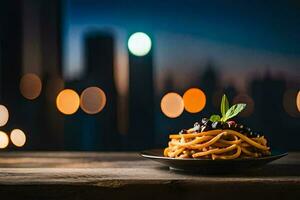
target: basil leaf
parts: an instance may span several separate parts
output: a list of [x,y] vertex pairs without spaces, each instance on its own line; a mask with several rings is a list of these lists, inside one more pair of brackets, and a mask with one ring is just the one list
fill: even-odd
[[221,101],[221,106],[220,106],[222,117],[224,117],[229,108],[229,103],[227,98],[225,94],[224,94]]
[[215,122],[220,121],[220,116],[218,115],[211,115],[210,120],[210,121]]
[[227,121],[228,119],[232,118],[241,112],[246,106],[246,104],[245,104],[239,103],[241,104],[237,104],[233,105],[229,110],[228,109],[225,115],[225,119],[224,117],[223,121]]

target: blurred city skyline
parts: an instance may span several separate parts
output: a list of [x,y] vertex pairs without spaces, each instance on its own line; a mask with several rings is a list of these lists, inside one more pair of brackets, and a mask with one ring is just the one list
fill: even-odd
[[[300,99],[299,84],[300,48],[297,44],[300,38],[295,32],[299,21],[290,1],[281,7],[276,4],[254,3],[249,9],[238,3],[233,3],[231,8],[222,3],[194,2],[189,1],[185,4],[174,2],[152,2],[146,1],[136,5],[137,1],[130,1],[123,13],[118,11],[124,8],[124,2],[114,2],[67,0],[44,1],[34,0],[14,0],[1,2],[2,13],[0,34],[1,40],[0,59],[1,103],[9,110],[9,121],[0,128],[8,133],[17,128],[23,129],[28,139],[23,150],[85,150],[90,151],[137,150],[166,146],[169,134],[191,126],[197,121],[214,113],[219,113],[219,105],[222,94],[226,94],[232,103],[243,102],[248,104],[246,111],[236,119],[259,133],[266,135],[269,139],[271,147],[291,149],[300,149],[298,142],[299,136]],[[137,31],[145,32],[150,38],[147,53],[139,57],[127,46],[128,38]],[[190,112],[184,99],[186,92],[192,88],[197,88],[187,99],[193,100],[197,112]],[[162,103],[162,99],[173,91],[173,98]],[[132,43],[145,48],[145,43],[136,40]],[[156,4],[159,15],[150,15]],[[0,121],[6,112],[2,105],[0,112]],[[270,16],[278,11],[283,12],[274,19]],[[179,18],[176,14],[175,7],[182,12]],[[256,17],[253,13],[254,8],[260,8]],[[6,138],[5,133],[1,133],[0,137]],[[274,25],[286,28],[277,29]],[[12,145],[8,149],[16,149]],[[18,136],[23,134],[17,131]]]
[[[85,33],[95,29],[110,31],[116,39],[116,53],[115,62],[117,90],[122,94],[128,93],[128,65],[127,40],[131,33],[141,31],[151,35],[154,45],[154,57],[156,80],[156,90],[163,90],[163,82],[170,74],[173,78],[175,86],[180,89],[193,80],[191,75],[203,68],[211,59],[220,73],[221,82],[226,85],[234,84],[237,89],[245,92],[248,81],[253,77],[260,76],[267,70],[272,69],[270,73],[281,76],[285,76],[290,80],[299,80],[300,48],[298,44],[300,40],[297,34],[300,30],[300,22],[299,5],[293,1],[277,1],[272,3],[256,1],[249,3],[235,1],[231,4],[224,3],[227,1],[188,1],[184,3],[179,1],[165,1],[159,3],[155,1],[105,1],[101,2],[90,0],[86,1],[76,0],[67,0],[65,4],[64,31],[64,64],[63,73],[66,79],[79,79],[84,69],[83,46],[83,38]],[[175,10],[180,7],[180,16]],[[242,78],[236,79],[237,74]]]

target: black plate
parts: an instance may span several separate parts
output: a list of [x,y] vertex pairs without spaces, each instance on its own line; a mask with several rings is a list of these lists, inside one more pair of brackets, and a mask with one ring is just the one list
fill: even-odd
[[141,156],[161,163],[169,167],[170,169],[175,170],[190,172],[216,173],[226,173],[231,172],[236,173],[234,172],[249,170],[258,168],[263,166],[268,163],[287,155],[287,153],[282,151],[272,151],[272,155],[258,158],[245,158],[230,160],[222,160],[200,159],[187,158],[179,159],[171,158],[163,156],[163,149],[152,149],[154,150],[149,150],[141,152]]

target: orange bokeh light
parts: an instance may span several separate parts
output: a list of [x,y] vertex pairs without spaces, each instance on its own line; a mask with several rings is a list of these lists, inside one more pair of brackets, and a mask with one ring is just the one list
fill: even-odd
[[201,111],[202,111],[206,104],[206,97],[204,93],[201,89],[195,88],[190,88],[184,93],[183,98],[185,110],[191,113],[197,113]]
[[82,93],[80,97],[80,106],[83,111],[89,114],[95,114],[100,112],[104,107],[106,103],[106,96],[104,92],[104,91],[97,87],[87,87]]
[[32,73],[24,74],[20,81],[20,91],[22,95],[26,98],[30,100],[36,99],[40,94],[42,89],[42,84],[41,80],[37,75]]
[[161,101],[161,109],[164,114],[168,117],[170,118],[174,118],[179,117],[182,113],[184,109],[184,105],[182,97],[178,94],[173,92],[165,94]]
[[69,89],[63,89],[58,95],[56,99],[56,103],[58,110],[64,114],[69,115],[73,114],[77,111],[79,107],[80,101],[79,95],[73,90]]

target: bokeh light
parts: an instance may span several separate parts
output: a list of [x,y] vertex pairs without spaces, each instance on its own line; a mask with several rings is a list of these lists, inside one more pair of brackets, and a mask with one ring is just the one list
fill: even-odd
[[299,89],[297,96],[296,102],[299,113],[300,111],[300,91]]
[[201,89],[197,88],[190,88],[185,92],[183,96],[184,106],[185,110],[191,113],[197,113],[201,111],[205,107],[206,103],[206,97],[204,93]]
[[96,87],[87,87],[82,93],[80,97],[80,106],[83,111],[89,114],[95,114],[100,112],[104,107],[106,103],[106,96],[104,92],[100,88]]
[[299,117],[300,115],[298,108],[298,98],[299,94],[298,90],[294,89],[289,89],[285,91],[283,98],[283,105],[284,109],[290,116],[295,117]]
[[58,95],[56,99],[56,103],[58,110],[64,114],[69,115],[74,114],[78,109],[80,104],[80,100],[79,96],[74,90],[68,89],[63,89]]
[[9,143],[9,139],[6,133],[2,131],[0,131],[0,149],[3,149],[7,147]]
[[7,122],[9,118],[9,114],[8,110],[4,105],[0,105],[0,127],[5,125]]
[[24,145],[26,142],[26,136],[24,132],[22,130],[18,129],[15,129],[11,131],[10,137],[11,141],[15,146],[20,147],[24,146]]
[[165,94],[161,101],[161,109],[164,114],[168,117],[171,118],[175,118],[181,115],[184,110],[184,103],[182,98],[179,94],[173,92]]
[[22,95],[26,98],[30,100],[36,99],[40,94],[42,89],[42,84],[41,80],[37,75],[32,73],[29,73],[22,76],[20,83],[20,91]]
[[241,93],[236,96],[235,96],[233,100],[233,104],[241,103],[245,103],[246,104],[246,108],[237,116],[245,117],[248,117],[249,116],[253,113],[255,106],[254,100],[247,94],[245,93]]
[[143,56],[149,53],[150,50],[152,45],[150,37],[146,34],[142,32],[137,32],[133,34],[132,34],[129,39],[128,42],[128,48],[130,52],[134,55],[139,56]]

